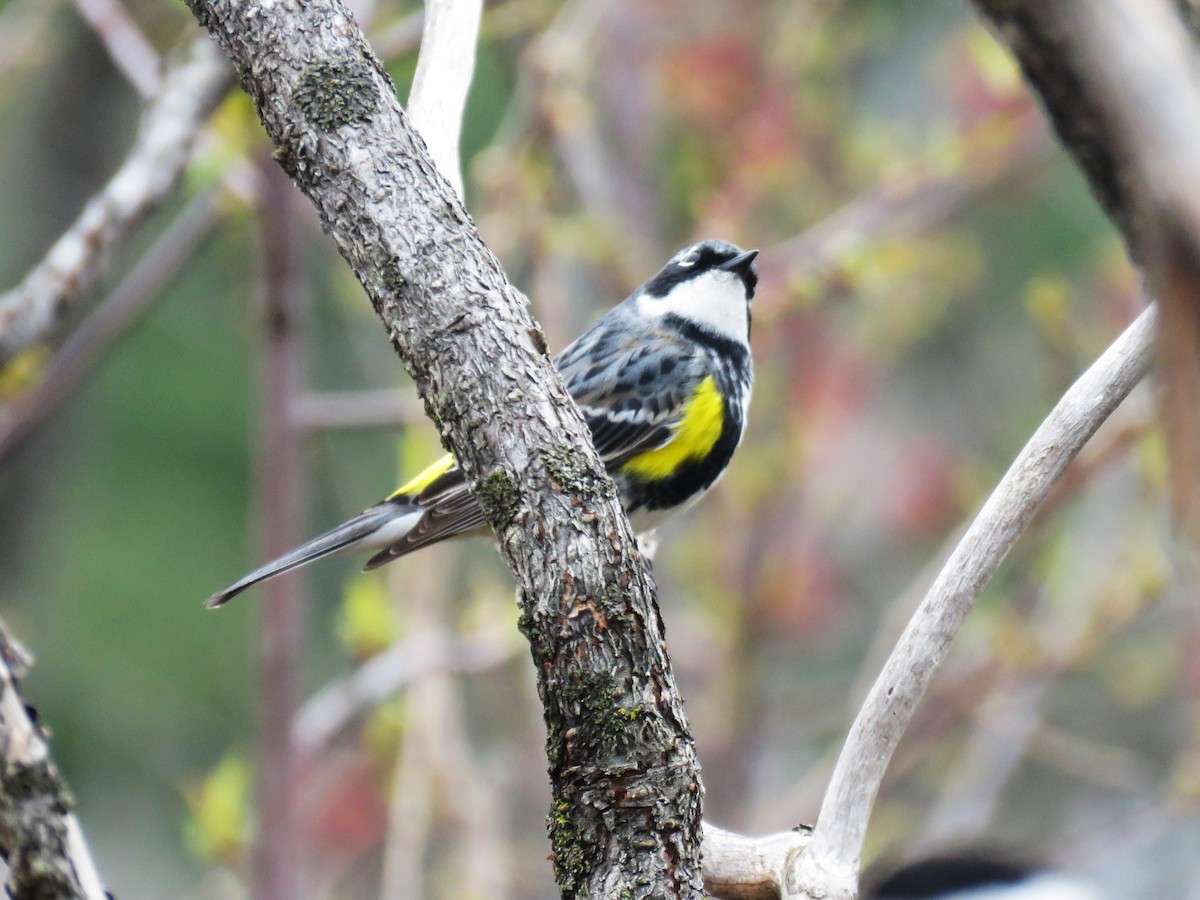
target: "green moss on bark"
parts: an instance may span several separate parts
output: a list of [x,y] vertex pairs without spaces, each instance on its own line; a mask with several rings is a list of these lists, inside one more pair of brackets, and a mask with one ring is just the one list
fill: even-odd
[[520,495],[511,476],[501,470],[486,475],[476,488],[476,494],[488,523],[499,533],[509,528],[516,522],[520,509]]
[[570,806],[564,799],[555,800],[547,820],[547,830],[552,846],[556,880],[564,896],[571,896],[586,885],[589,877],[599,861],[598,849],[585,840],[585,836],[572,820]]

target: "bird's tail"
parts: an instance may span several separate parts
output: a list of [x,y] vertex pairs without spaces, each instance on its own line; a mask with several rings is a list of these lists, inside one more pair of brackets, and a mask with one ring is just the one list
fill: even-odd
[[209,608],[217,608],[253,585],[299,567],[320,558],[346,551],[379,549],[404,536],[421,518],[423,511],[421,507],[407,498],[397,496],[372,507],[350,520],[264,565],[209,598],[205,605]]

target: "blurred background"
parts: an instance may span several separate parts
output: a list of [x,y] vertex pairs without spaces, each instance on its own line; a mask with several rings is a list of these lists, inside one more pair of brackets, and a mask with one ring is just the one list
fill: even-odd
[[[844,734],[888,650],[966,523],[1058,396],[1143,306],[1119,241],[1050,135],[1012,64],[959,0],[712,0],[502,0],[488,4],[461,148],[469,209],[558,350],[690,240],[716,236],[762,250],[752,338],[757,378],[747,439],[718,490],[662,531],[655,567],[671,653],[702,759],[710,821],[754,833],[813,821]],[[134,265],[158,266],[163,284],[71,394],[3,450],[0,490],[0,616],[38,658],[24,689],[46,723],[107,885],[119,897],[246,897],[251,878],[257,714],[266,703],[256,661],[264,607],[257,591],[213,614],[202,600],[265,558],[256,448],[268,446],[261,183],[269,149],[247,99],[231,92],[208,123],[180,188],[111,259],[107,274],[53,345],[25,353],[0,373],[1,429],[69,334]],[[891,765],[868,837],[869,864],[984,843],[1096,879],[1111,897],[1200,897],[1200,720],[1195,599],[1171,585],[1161,446],[1144,385],[1094,438],[978,604]],[[549,898],[555,895],[544,822],[549,803],[541,716],[507,571],[487,541],[434,548],[366,576],[350,558],[314,566],[294,588],[302,593],[298,782],[305,897]],[[134,136],[141,100],[85,17],[91,1],[0,1],[0,288],[15,285],[120,163]],[[295,200],[300,373],[288,376],[302,472],[292,485],[304,536],[325,529],[383,497],[439,445],[371,307],[305,201]],[[412,80],[420,5],[378,0],[357,8],[403,99]],[[199,34],[181,3],[123,0],[116,14],[162,54]],[[207,213],[186,252],[166,260],[154,241],[202,204]]]

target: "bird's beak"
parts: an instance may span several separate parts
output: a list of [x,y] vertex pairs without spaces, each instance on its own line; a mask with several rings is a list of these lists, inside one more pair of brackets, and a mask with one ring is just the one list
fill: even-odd
[[750,271],[752,264],[759,252],[757,249],[752,249],[737,256],[720,265],[719,268],[736,273],[740,275],[744,275]]

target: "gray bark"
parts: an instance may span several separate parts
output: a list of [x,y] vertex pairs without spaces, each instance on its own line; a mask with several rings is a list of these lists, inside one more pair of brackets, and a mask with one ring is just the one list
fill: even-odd
[[445,442],[467,472],[518,582],[522,630],[530,642],[544,708],[553,803],[548,823],[560,891],[570,897],[701,897],[700,842],[701,787],[695,753],[667,657],[652,579],[583,422],[547,357],[544,337],[447,182],[439,175],[396,101],[391,82],[344,7],[333,0],[291,3],[188,0],[190,8],[229,54],[277,150],[277,159],[312,202],[379,313]]
[[105,900],[106,895],[73,810],[73,800],[50,755],[45,732],[37,722],[36,712],[22,698],[19,683],[32,659],[0,623],[0,850],[8,867],[4,895],[19,898],[82,898],[86,900]]

